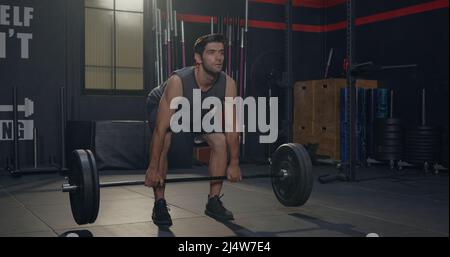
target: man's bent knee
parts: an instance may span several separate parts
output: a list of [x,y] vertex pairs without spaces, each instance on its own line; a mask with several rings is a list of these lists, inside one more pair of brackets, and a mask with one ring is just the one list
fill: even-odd
[[226,138],[224,134],[222,133],[212,133],[214,134],[209,134],[204,136],[206,139],[209,146],[215,151],[225,151],[227,148]]

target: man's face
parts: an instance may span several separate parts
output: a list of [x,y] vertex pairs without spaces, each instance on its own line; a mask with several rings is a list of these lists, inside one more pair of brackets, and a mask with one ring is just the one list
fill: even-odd
[[224,59],[224,46],[222,43],[216,42],[212,42],[207,44],[203,53],[203,55],[200,62],[203,66],[204,69],[209,73],[213,74],[217,74],[221,72],[223,67]]

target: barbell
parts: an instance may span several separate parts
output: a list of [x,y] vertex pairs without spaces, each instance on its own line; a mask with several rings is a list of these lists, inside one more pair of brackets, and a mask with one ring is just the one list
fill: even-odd
[[[312,164],[307,151],[302,145],[294,143],[287,143],[278,147],[271,157],[271,166],[269,174],[242,175],[242,179],[267,178],[271,178],[271,182],[274,194],[280,203],[285,206],[301,206],[306,203],[310,196],[312,190],[313,184]],[[62,186],[62,192],[69,192],[71,209],[73,217],[77,224],[82,225],[95,222],[99,213],[100,201],[100,188],[105,187],[143,185],[145,184],[145,180],[132,181],[100,182],[94,154],[89,150],[75,150],[72,154],[72,166],[66,177],[67,181]],[[172,178],[165,179],[164,183],[186,182],[193,181],[226,180],[227,176],[210,176],[206,177]]]

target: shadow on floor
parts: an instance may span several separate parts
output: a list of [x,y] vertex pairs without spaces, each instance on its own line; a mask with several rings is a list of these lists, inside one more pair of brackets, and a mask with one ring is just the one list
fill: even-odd
[[293,230],[271,231],[252,231],[242,226],[230,221],[217,221],[223,224],[227,227],[234,232],[237,237],[276,237],[280,234],[287,233],[298,233],[310,231],[319,230],[335,231],[347,236],[354,237],[362,237],[366,236],[366,234],[356,230],[354,230],[352,224],[337,224],[318,219],[314,217],[298,213],[292,213],[288,215],[315,224],[319,227],[313,228],[297,229]]
[[315,224],[320,228],[317,229],[323,229],[331,231],[335,231],[351,237],[357,237],[366,236],[366,234],[359,231],[353,229],[354,227],[353,225],[349,224],[337,224],[326,221],[310,216],[304,214],[296,213],[291,213],[290,216],[307,221],[308,222]]

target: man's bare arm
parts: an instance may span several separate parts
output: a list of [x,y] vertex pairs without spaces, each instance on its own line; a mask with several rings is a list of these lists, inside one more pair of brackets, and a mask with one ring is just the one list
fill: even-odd
[[[234,105],[233,110],[233,132],[227,132],[225,133],[226,139],[227,144],[229,148],[230,158],[230,165],[238,165],[239,163],[239,133],[237,132],[236,121],[237,117],[236,116],[236,108]],[[226,89],[225,97],[231,97],[233,98],[237,96],[237,90],[235,81],[231,78],[232,77],[227,76]],[[224,117],[227,119],[230,117]]]
[[160,157],[163,147],[164,138],[169,128],[170,124],[170,120],[172,116],[175,111],[170,109],[170,103],[172,99],[178,96],[182,96],[182,84],[181,80],[178,76],[174,75],[168,79],[166,88],[161,98],[159,105],[156,121],[156,126],[152,138],[150,157],[149,169],[156,170],[158,167]]

